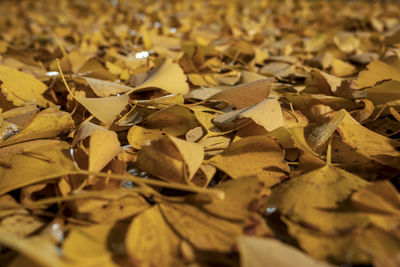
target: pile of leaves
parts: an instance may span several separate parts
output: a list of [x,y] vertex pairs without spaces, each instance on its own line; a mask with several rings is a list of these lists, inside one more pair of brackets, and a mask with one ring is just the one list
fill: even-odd
[[143,1],[113,0],[3,1],[0,6],[0,261],[2,266],[297,266],[367,265],[391,267],[400,266],[400,141],[400,7],[397,1],[201,1]]

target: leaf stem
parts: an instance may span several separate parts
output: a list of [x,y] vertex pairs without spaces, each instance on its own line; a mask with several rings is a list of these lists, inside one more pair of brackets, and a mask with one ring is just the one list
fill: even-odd
[[127,175],[111,173],[97,172],[82,170],[78,170],[76,174],[80,174],[89,175],[107,178],[108,177],[113,179],[122,180],[126,180],[134,182],[140,185],[147,185],[156,186],[173,189],[203,194],[210,194],[222,199],[225,197],[224,192],[216,189],[209,189],[193,186],[182,184],[167,182],[159,180],[153,179],[148,179],[150,178],[145,179],[137,177],[131,175]]

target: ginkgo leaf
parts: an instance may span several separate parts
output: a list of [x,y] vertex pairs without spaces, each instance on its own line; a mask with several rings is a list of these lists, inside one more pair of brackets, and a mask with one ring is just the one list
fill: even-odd
[[149,78],[148,78],[141,84],[128,92],[126,93],[130,93],[148,88],[159,88],[170,93],[175,94],[185,94],[189,92],[189,86],[186,81],[186,77],[178,64],[174,63],[168,58],[157,68],[153,70]]
[[[219,199],[213,198],[211,202],[203,205],[202,208],[208,213],[223,218],[234,221],[240,221],[245,219],[249,215],[254,205],[256,207],[262,201],[262,197],[269,192],[266,192],[262,187],[262,182],[255,177],[250,177],[248,178],[244,178],[233,180],[229,180],[225,182],[221,183],[213,188],[223,191],[225,196],[224,199]],[[199,196],[200,201],[202,196]]]
[[398,106],[400,103],[396,102],[399,101],[400,97],[400,81],[398,80],[391,80],[389,81],[385,81],[374,86],[367,88],[363,91],[367,93],[367,98],[372,101],[376,106],[386,104],[390,106]]
[[395,188],[390,182],[386,181],[380,181],[372,183],[363,189],[355,193],[352,197],[352,201],[354,205],[358,208],[364,211],[374,213],[400,213],[400,195]]
[[167,133],[159,129],[147,129],[143,127],[136,125],[134,125],[128,132],[127,139],[129,143],[133,148],[140,149],[145,145],[150,143],[151,141],[156,140],[160,138]]
[[58,252],[58,248],[51,236],[43,235],[38,235],[33,237],[27,238],[21,238],[15,235],[5,231],[0,230],[0,243],[4,245],[17,251],[26,257],[30,259],[35,263],[41,266],[48,266],[48,267],[56,265],[62,267],[66,267],[71,266],[78,263],[74,262],[67,258],[60,257]]
[[160,209],[159,205],[156,205],[136,217],[129,226],[126,236],[125,243],[127,253],[130,259],[131,264],[136,265],[160,266],[160,264],[168,266],[184,266],[182,261],[179,258],[179,246],[181,238],[173,231],[165,219]]
[[186,134],[186,132],[195,127],[200,126],[195,116],[192,111],[188,108],[182,105],[174,105],[155,112],[150,115],[143,121],[143,125],[147,128],[154,129],[158,129],[163,132],[169,135],[176,136],[180,136]]
[[368,129],[361,125],[346,112],[344,117],[338,128],[342,142],[354,149],[355,152],[371,160],[379,163],[383,165],[389,166],[395,169],[399,169],[399,160],[400,152],[398,148],[400,144],[399,142],[376,133]]
[[332,66],[332,73],[335,75],[340,77],[347,76],[354,74],[356,72],[356,68],[352,65],[339,59],[333,59]]
[[244,236],[240,236],[238,239],[238,244],[241,261],[241,266],[246,267],[261,267],[266,265],[288,267],[324,267],[333,266],[328,264],[314,259],[300,251],[275,239],[269,238],[250,237]]
[[187,240],[196,248],[202,250],[211,250],[223,252],[227,252],[231,251],[236,241],[236,237],[242,233],[243,222],[233,222],[221,219],[216,216],[210,215],[193,206],[186,204],[174,204],[161,204],[160,208],[163,216],[173,230],[177,232],[183,238]]
[[[213,123],[222,128],[231,128],[235,129],[239,128],[244,125],[247,125],[250,119],[257,124],[261,126],[268,131],[272,131],[280,127],[284,124],[282,112],[281,107],[278,101],[274,99],[265,99],[259,103],[245,108],[223,114],[218,116],[213,119]],[[239,118],[247,118],[249,119],[242,120]]]
[[351,199],[352,200],[352,204],[357,210],[368,213],[368,216],[373,224],[389,232],[391,232],[398,237],[400,237],[400,232],[398,228],[400,224],[400,195],[394,186],[389,181],[378,181],[371,184],[354,194]]
[[129,91],[133,89],[133,88],[128,86],[117,83],[104,80],[101,80],[92,78],[84,77],[85,80],[89,85],[95,94],[100,97],[108,97],[111,95],[115,95],[128,92]]
[[239,109],[248,107],[248,106],[256,104],[265,99],[269,96],[271,89],[272,83],[272,79],[266,78],[267,79],[257,80],[253,82],[243,84],[233,87],[224,90],[219,93],[217,93],[208,98],[208,101],[223,101],[228,103]]
[[138,156],[138,166],[145,171],[165,180],[173,181],[181,183],[189,183],[202,163],[204,156],[204,149],[202,145],[190,142],[171,136],[166,136],[160,139],[155,140],[149,145],[143,147]]
[[400,81],[400,69],[391,66],[381,61],[378,60],[370,62],[367,67],[368,70],[362,71],[359,74],[358,79],[354,81],[356,88],[363,88],[373,86],[378,82],[386,80],[393,80]]
[[0,189],[0,194],[31,184],[39,182],[69,174],[71,172],[76,171],[76,167],[70,155],[69,146],[66,142],[54,140],[36,140],[5,147],[0,150],[0,161],[3,163],[0,166],[0,182],[2,185]]
[[269,136],[277,140],[283,147],[288,148],[298,148],[303,151],[309,153],[313,155],[318,155],[310,146],[307,141],[307,139],[304,126],[295,124],[288,127],[281,127],[267,134]]
[[89,171],[98,172],[102,170],[120,151],[120,145],[117,134],[115,132],[111,131],[96,130],[90,135],[89,156]]
[[15,106],[22,106],[29,105],[33,103],[43,107],[45,107],[52,104],[52,103],[43,97],[43,93],[47,90],[47,86],[43,83],[31,75],[24,73],[12,68],[2,65],[0,65],[0,73],[1,89],[2,93],[6,95],[7,100],[12,101]]
[[3,139],[5,141],[0,142],[0,146],[3,146],[17,143],[25,141],[43,138],[51,138],[57,136],[62,133],[69,131],[74,127],[74,122],[70,114],[66,112],[60,110],[60,106],[55,106],[46,109],[36,114],[26,127],[20,131],[17,132],[9,138]]
[[30,123],[33,118],[39,111],[39,109],[37,105],[33,104],[34,105],[28,105],[11,109],[6,111],[1,114],[1,116],[4,120],[8,122],[16,125],[20,128],[24,128]]
[[[284,218],[284,222],[287,224],[290,234],[294,236],[302,249],[315,258],[323,260],[328,260],[334,263],[339,264],[347,263],[348,264],[367,264],[374,260],[388,259],[388,262],[396,262],[396,258],[400,247],[400,241],[388,233],[379,228],[375,227],[362,228],[358,231],[353,231],[343,235],[326,235],[292,222]],[[397,266],[395,264],[391,266]]]
[[40,217],[29,214],[13,214],[1,219],[0,225],[0,229],[16,235],[19,237],[26,237],[31,235],[39,230],[44,227],[45,221]]
[[0,197],[0,218],[2,218],[9,215],[16,214],[27,214],[28,212],[27,210],[23,208],[23,206],[16,201],[11,195],[6,194],[1,196]]
[[113,96],[101,98],[88,98],[75,96],[74,98],[88,110],[92,114],[101,121],[110,125],[125,108],[128,104],[129,96],[127,95],[121,95],[119,96]]
[[268,201],[268,206],[275,208],[283,214],[288,216],[293,221],[305,223],[326,232],[331,232],[338,229],[349,228],[356,224],[361,224],[365,218],[342,213],[332,212],[334,210],[339,208],[338,204],[350,197],[353,192],[359,190],[368,185],[368,182],[359,177],[328,164],[323,167],[294,178],[273,188],[272,193]]
[[75,134],[74,139],[72,143],[72,145],[74,145],[81,140],[82,140],[92,135],[92,133],[96,131],[96,130],[100,130],[107,131],[107,129],[101,126],[88,121],[89,122],[84,122],[79,128],[77,132]]
[[289,169],[287,163],[284,162],[283,157],[283,151],[280,145],[276,141],[269,137],[263,136],[256,136],[252,137],[247,137],[233,143],[222,153],[208,160],[209,164],[213,165],[227,174],[234,179],[255,176],[268,187],[272,186],[280,182],[285,176]]
[[322,71],[315,70],[311,71],[307,77],[306,84],[306,92],[321,93],[325,94],[326,95],[333,95],[335,91],[336,92],[338,88],[342,83],[342,79],[329,74]]
[[[76,226],[71,229],[66,239],[63,243],[62,250],[63,255],[82,266],[95,266],[99,264],[109,267],[119,266],[113,259],[114,254],[123,254],[124,235],[121,233],[126,227],[126,223],[117,223],[115,224],[101,224],[88,227],[82,227]],[[112,232],[113,236],[109,237]]]

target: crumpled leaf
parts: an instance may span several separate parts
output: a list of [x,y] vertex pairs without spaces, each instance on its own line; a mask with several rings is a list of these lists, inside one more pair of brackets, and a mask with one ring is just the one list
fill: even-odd
[[24,73],[12,68],[0,64],[0,73],[1,89],[2,93],[6,95],[7,100],[12,101],[15,106],[20,106],[29,105],[33,103],[37,104],[42,107],[45,107],[52,104],[52,103],[43,97],[43,93],[47,90],[47,86],[43,83],[35,78],[31,75]]

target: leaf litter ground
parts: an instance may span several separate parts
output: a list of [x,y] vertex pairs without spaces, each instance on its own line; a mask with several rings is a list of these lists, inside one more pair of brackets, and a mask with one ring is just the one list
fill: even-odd
[[400,198],[399,191],[400,153],[400,7],[396,1],[211,1],[113,1],[6,1],[0,1],[0,259],[1,266],[315,266],[352,265],[396,267],[400,265]]

